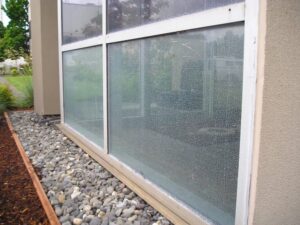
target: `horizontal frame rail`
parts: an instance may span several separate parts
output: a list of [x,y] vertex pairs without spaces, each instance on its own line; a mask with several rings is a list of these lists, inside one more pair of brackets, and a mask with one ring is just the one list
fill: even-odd
[[79,41],[72,43],[62,45],[61,48],[62,52],[74,50],[90,47],[101,45],[103,44],[103,36],[97,36],[99,37],[90,38],[85,40]]

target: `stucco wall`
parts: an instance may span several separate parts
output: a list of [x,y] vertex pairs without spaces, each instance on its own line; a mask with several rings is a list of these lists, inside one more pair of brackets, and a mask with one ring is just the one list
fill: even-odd
[[32,46],[33,68],[34,92],[34,99],[35,111],[41,115],[58,114],[60,113],[59,94],[59,78],[58,55],[58,41],[57,8],[57,1],[41,0],[31,0],[31,27],[32,43],[34,43]]
[[42,49],[41,36],[41,19],[40,21],[41,16],[40,5],[40,1],[34,0],[30,2],[31,12],[31,49],[33,65],[33,75],[34,97],[34,101],[35,109],[42,109],[43,107],[43,92],[42,90],[43,86],[41,85],[43,80],[41,75],[42,73],[42,57],[41,52],[42,54],[41,47]]
[[249,224],[258,225],[295,225],[300,224],[300,0],[260,0],[259,46],[257,92],[255,135],[253,162],[253,171],[250,198],[250,205]]

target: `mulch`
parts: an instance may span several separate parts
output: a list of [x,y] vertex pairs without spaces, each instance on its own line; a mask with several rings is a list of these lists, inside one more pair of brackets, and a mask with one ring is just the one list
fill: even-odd
[[33,184],[17,148],[11,133],[4,118],[0,114],[0,225],[48,225],[50,224],[44,211]]

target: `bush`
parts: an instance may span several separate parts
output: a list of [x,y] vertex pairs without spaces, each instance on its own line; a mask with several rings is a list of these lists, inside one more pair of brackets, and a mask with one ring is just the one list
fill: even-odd
[[19,75],[28,76],[32,76],[32,66],[29,64],[25,64],[27,65],[22,65],[19,70]]
[[13,95],[7,85],[0,84],[0,113],[2,113],[13,106],[14,99]]
[[10,70],[10,74],[13,76],[18,76],[19,74],[18,68],[14,67],[13,66]]

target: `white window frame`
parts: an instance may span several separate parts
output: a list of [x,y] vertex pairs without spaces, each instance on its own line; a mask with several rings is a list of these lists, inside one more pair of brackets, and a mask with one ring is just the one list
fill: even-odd
[[[177,215],[192,224],[211,224],[211,222],[178,200],[174,198],[156,185],[145,179],[125,164],[111,155],[109,155],[108,148],[108,84],[107,57],[107,45],[114,43],[178,32],[201,28],[208,28],[213,26],[229,24],[239,22],[244,22],[244,57],[242,110],[239,165],[235,225],[248,225],[248,214],[252,157],[253,144],[256,83],[257,65],[257,48],[259,0],[246,0],[242,3],[237,3],[190,14],[140,26],[111,33],[107,33],[106,26],[107,5],[106,0],[102,1],[102,35],[72,43],[66,44],[62,44],[62,7],[61,0],[58,0],[58,29],[59,57],[60,102],[61,118],[61,123],[64,127],[64,131],[79,142],[88,149],[94,149],[89,153],[98,161],[103,163],[107,168],[123,170],[128,175],[128,179],[139,185],[147,192],[157,192],[154,198],[162,198],[162,204],[166,202],[167,207],[176,212],[176,208],[181,207],[183,214]],[[93,46],[102,46],[103,62],[103,109],[104,143],[103,148],[99,147],[65,123],[64,118],[63,79],[62,58],[62,54],[67,51],[82,49]],[[168,217],[174,221],[179,221],[174,215]],[[120,176],[119,179],[126,183],[127,179]],[[164,214],[165,208],[156,207]]]

